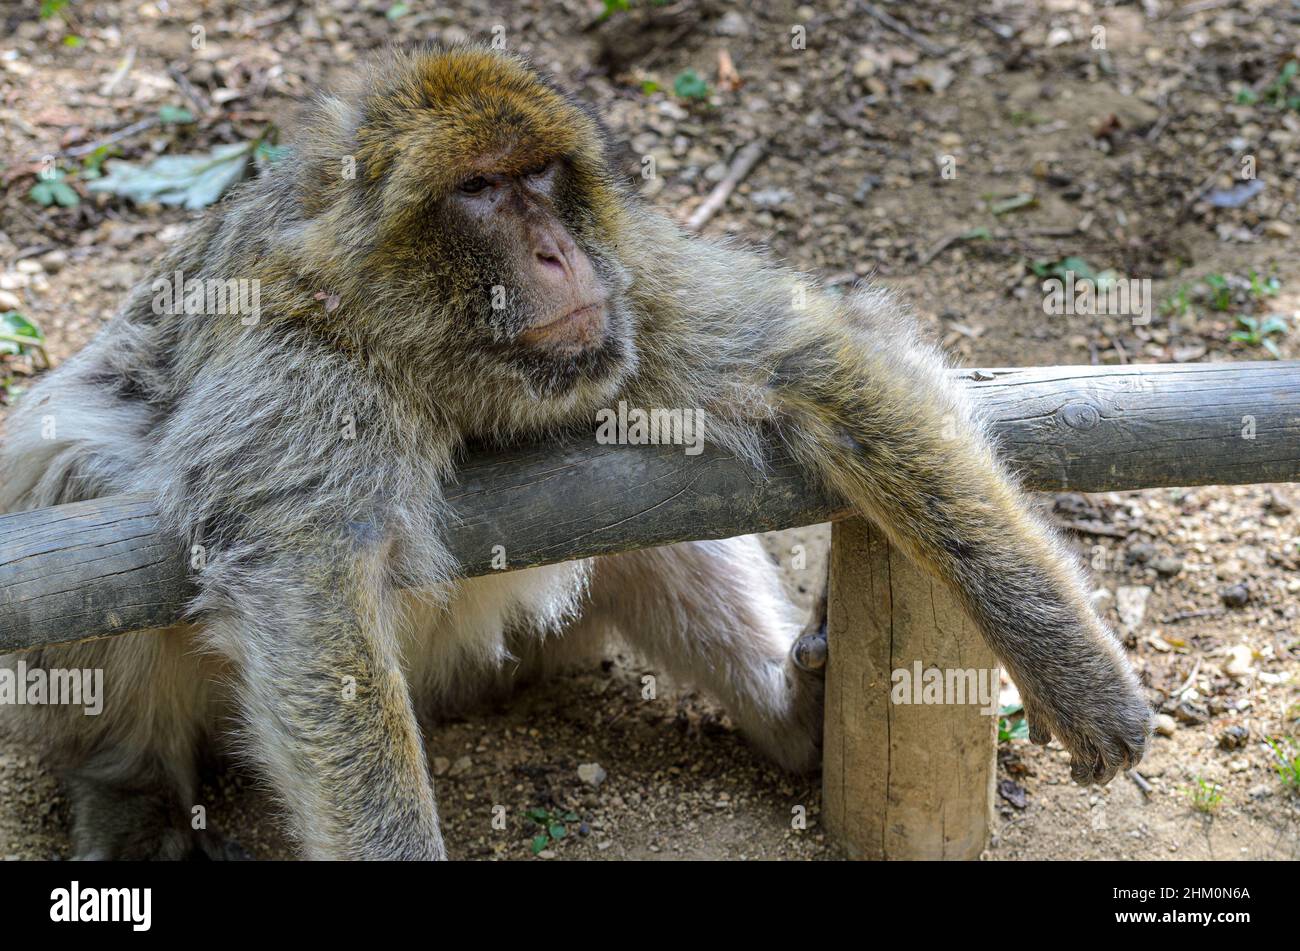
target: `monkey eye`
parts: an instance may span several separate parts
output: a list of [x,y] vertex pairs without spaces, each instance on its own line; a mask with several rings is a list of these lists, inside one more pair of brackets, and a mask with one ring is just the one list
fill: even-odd
[[482,176],[476,176],[463,182],[459,186],[459,192],[466,194],[477,194],[489,187],[490,183]]
[[545,161],[522,172],[523,177],[532,178],[542,177],[550,168],[552,163],[549,161]]

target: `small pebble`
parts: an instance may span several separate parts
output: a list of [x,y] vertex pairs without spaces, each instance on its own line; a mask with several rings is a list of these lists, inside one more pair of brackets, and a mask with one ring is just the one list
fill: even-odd
[[1247,586],[1239,583],[1230,586],[1222,590],[1220,594],[1223,603],[1230,608],[1237,608],[1245,606],[1250,601],[1250,595]]

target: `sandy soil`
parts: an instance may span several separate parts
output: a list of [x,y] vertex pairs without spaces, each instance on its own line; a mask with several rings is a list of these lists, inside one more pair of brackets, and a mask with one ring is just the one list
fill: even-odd
[[[1230,340],[1237,316],[1285,315],[1290,331],[1272,337],[1283,357],[1300,357],[1300,257],[1295,240],[1300,111],[1270,100],[1269,86],[1300,53],[1300,19],[1273,3],[1245,0],[1186,15],[1170,0],[1118,6],[1084,2],[922,2],[889,8],[947,53],[933,55],[843,0],[807,8],[788,3],[674,5],[598,19],[599,3],[414,4],[391,20],[388,2],[77,4],[69,18],[36,19],[33,4],[0,9],[0,293],[45,330],[54,362],[81,347],[190,218],[185,212],[88,197],[73,209],[43,209],[28,197],[41,156],[98,141],[168,105],[191,108],[198,123],[150,128],[116,142],[128,160],[253,138],[358,58],[390,41],[481,38],[503,25],[507,42],[566,80],[606,113],[631,177],[652,154],[659,174],[642,185],[656,204],[685,219],[724,171],[736,149],[760,133],[771,138],[768,154],[706,230],[759,244],[840,286],[869,275],[907,293],[920,319],[960,363],[998,365],[1271,359],[1262,346]],[[1265,739],[1300,743],[1300,491],[1289,485],[1046,497],[1092,570],[1101,605],[1119,628],[1155,704],[1171,718],[1142,767],[1150,795],[1123,777],[1101,791],[1070,786],[1063,752],[1011,738],[1001,746],[999,812],[989,858],[1300,858],[1300,799],[1277,777]],[[756,758],[707,698],[671,690],[641,702],[638,661],[612,652],[606,665],[524,691],[508,705],[445,724],[429,739],[450,846],[457,857],[533,859],[531,809],[576,816],[545,858],[823,858],[837,855],[818,830],[819,777],[786,777]],[[67,854],[67,801],[28,751],[0,737],[0,857],[35,858]],[[1046,317],[1034,264],[1074,257],[1130,277],[1152,279],[1158,301],[1179,301],[1142,328],[1116,318]],[[271,803],[251,776],[232,771],[214,779],[208,793],[210,819],[259,856],[288,855]],[[1265,188],[1240,208],[1214,207],[1207,193],[1232,186],[1241,156],[1253,156]],[[823,583],[825,526],[799,533],[817,556],[790,580],[792,593],[808,604]],[[1116,609],[1118,589],[1149,588],[1142,620],[1123,626]],[[691,68],[711,84],[706,104],[673,95],[674,77]],[[744,85],[721,89],[717,63],[725,49]],[[30,363],[15,357],[0,365],[19,389]],[[578,767],[596,762],[608,776],[597,788],[579,778]],[[990,206],[1019,194],[1033,197],[1022,209],[994,215]],[[1243,583],[1250,594],[1244,606],[1225,605],[1222,592]],[[1195,807],[1200,783],[1217,785],[1221,799]],[[808,48],[790,49],[791,25],[804,26]],[[790,828],[797,805],[813,817],[806,831]],[[206,28],[206,49],[191,50],[192,25]],[[506,829],[492,827],[493,806],[506,806]],[[110,89],[107,84],[126,55],[132,66]],[[984,227],[990,238],[944,242]],[[778,557],[793,540],[769,541]],[[940,174],[949,155],[957,176]],[[1103,26],[1106,49],[1091,46]]]

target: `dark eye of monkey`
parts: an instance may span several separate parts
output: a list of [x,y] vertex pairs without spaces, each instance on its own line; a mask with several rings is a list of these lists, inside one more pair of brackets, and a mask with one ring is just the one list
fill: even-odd
[[477,194],[489,187],[489,183],[483,176],[476,176],[463,182],[459,186],[459,190],[465,194]]
[[532,178],[536,178],[542,176],[551,168],[551,161],[545,161],[522,172],[523,177]]

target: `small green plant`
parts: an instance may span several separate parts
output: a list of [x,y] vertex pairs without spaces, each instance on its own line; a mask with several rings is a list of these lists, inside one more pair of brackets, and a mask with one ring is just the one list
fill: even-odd
[[1014,739],[1024,739],[1028,737],[1028,722],[1023,716],[1013,722],[1011,718],[1017,714],[1022,713],[1023,709],[1022,704],[1010,704],[999,708],[998,743],[1008,742]]
[[1029,266],[1032,272],[1040,278],[1046,279],[1054,277],[1065,281],[1068,273],[1073,273],[1076,280],[1095,280],[1098,276],[1091,266],[1082,258],[1075,256],[1069,256],[1054,262],[1042,259],[1032,262]]
[[48,368],[49,360],[44,347],[45,339],[41,329],[16,310],[0,313],[0,355],[17,355],[31,353],[37,353]]
[[1012,125],[1017,127],[1042,125],[1049,121],[1048,118],[1038,113],[1026,110],[1013,110],[1008,113],[1008,118]]
[[1252,268],[1249,273],[1251,296],[1258,300],[1275,296],[1280,292],[1281,280],[1275,275],[1270,274],[1267,278],[1263,278]]
[[1244,343],[1250,346],[1263,346],[1274,358],[1281,359],[1281,353],[1277,344],[1271,337],[1285,335],[1289,329],[1282,315],[1275,315],[1262,319],[1240,314],[1235,317],[1237,322],[1243,329],[1235,331],[1228,338],[1233,341]]
[[[42,0],[39,12],[41,20],[59,19],[68,27],[74,27],[73,19],[68,8],[71,0]],[[64,46],[72,48],[81,46],[83,42],[81,38],[73,32],[66,32],[61,41]]]
[[1300,750],[1292,740],[1278,741],[1265,739],[1275,758],[1274,767],[1282,783],[1291,793],[1300,795]]
[[537,855],[552,842],[556,842],[567,835],[567,827],[565,823],[575,822],[580,817],[572,811],[558,814],[540,807],[535,807],[525,813],[526,817],[542,830],[532,838],[531,847],[532,854]]
[[164,125],[183,124],[190,124],[196,121],[191,111],[183,107],[168,105],[160,108],[159,115],[160,122]]
[[1192,310],[1189,290],[1186,285],[1180,285],[1177,291],[1165,298],[1160,305],[1161,314],[1168,317],[1177,317],[1189,314]]
[[101,145],[82,160],[82,167],[77,174],[83,180],[97,179],[103,175],[102,167],[104,161],[111,157],[122,155],[121,150],[115,145]]
[[1300,73],[1300,63],[1292,59],[1284,65],[1275,79],[1260,92],[1248,88],[1240,90],[1236,98],[1237,104],[1252,105],[1263,102],[1279,109],[1291,109],[1300,110],[1300,90],[1293,89],[1293,82]]
[[56,168],[38,175],[38,182],[29,190],[29,197],[43,207],[55,205],[62,207],[74,207],[80,202],[80,195],[65,181],[67,174],[64,170]]
[[1204,814],[1209,815],[1216,811],[1224,800],[1221,787],[1216,784],[1202,778],[1196,778],[1197,786],[1190,791],[1192,805],[1194,809]]
[[1220,311],[1228,310],[1232,302],[1232,293],[1230,285],[1226,276],[1222,274],[1210,274],[1204,279],[1211,292],[1212,296],[1210,305],[1213,310]]
[[398,1],[388,7],[385,13],[386,18],[391,22],[395,21],[405,15],[409,12],[409,7],[406,3]]
[[706,101],[710,93],[709,84],[697,74],[694,70],[688,69],[679,74],[674,81],[674,92],[680,98],[696,101]]

